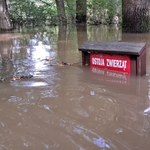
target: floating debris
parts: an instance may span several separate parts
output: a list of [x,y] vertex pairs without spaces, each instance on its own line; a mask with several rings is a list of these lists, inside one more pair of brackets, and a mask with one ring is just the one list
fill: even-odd
[[19,80],[24,79],[29,79],[33,77],[33,75],[20,75],[16,76],[8,77],[0,78],[0,82],[11,81]]
[[[51,66],[72,66],[70,65],[78,64],[80,62],[71,63],[65,62],[63,61],[59,61],[61,62],[56,62],[56,64],[51,64]],[[56,59],[51,57],[45,57],[47,58],[40,60],[43,61],[51,62]]]
[[95,91],[90,91],[90,95],[93,96],[95,96]]
[[44,61],[52,61],[56,59],[54,58],[47,57],[47,58],[41,60]]
[[33,75],[22,75],[20,76],[14,76],[13,75],[12,80],[18,80],[25,79],[29,79],[33,77]]
[[146,115],[150,115],[150,107],[148,107],[148,108],[144,110],[144,114]]
[[57,65],[60,66],[64,66],[69,65],[69,66],[73,65],[73,64],[65,62],[61,61],[63,62],[58,62]]

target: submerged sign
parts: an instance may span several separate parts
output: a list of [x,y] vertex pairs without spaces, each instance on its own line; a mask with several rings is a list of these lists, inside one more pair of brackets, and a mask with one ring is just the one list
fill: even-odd
[[100,54],[90,54],[90,64],[92,67],[96,67],[106,69],[122,72],[124,72],[128,74],[130,74],[130,57],[125,55],[116,55]]

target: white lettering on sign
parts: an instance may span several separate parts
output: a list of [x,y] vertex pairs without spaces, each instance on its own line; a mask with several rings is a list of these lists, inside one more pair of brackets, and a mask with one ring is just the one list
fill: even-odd
[[105,63],[103,57],[102,59],[100,58],[92,58],[92,64],[95,65],[105,66]]
[[130,72],[130,57],[125,55],[116,55],[100,54],[90,54],[90,65],[98,68],[118,71],[119,72],[125,72],[129,74]]
[[121,68],[124,70],[127,68],[127,61],[125,60],[120,60],[110,59],[106,59],[107,64],[106,62],[106,64],[108,67]]

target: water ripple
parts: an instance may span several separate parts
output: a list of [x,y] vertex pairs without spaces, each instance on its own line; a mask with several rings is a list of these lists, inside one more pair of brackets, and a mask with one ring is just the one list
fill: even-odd
[[19,87],[17,86],[22,87],[44,87],[48,85],[46,82],[34,81],[15,81],[17,82],[12,82],[11,84],[12,86],[16,86]]

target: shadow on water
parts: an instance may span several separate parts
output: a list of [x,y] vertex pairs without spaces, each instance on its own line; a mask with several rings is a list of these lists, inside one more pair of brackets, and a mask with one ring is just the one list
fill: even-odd
[[[0,150],[15,149],[15,150],[26,149],[38,149],[36,150],[50,149],[93,150],[99,149],[104,150],[110,149],[111,150],[149,150],[150,145],[149,141],[150,135],[150,64],[149,58],[150,52],[149,42],[150,34],[122,34],[118,27],[96,26],[68,26],[70,27],[60,26],[61,27],[47,28],[41,30],[37,29],[32,30],[18,34],[12,33],[0,36],[0,100]],[[140,77],[131,77],[124,74],[117,74],[110,71],[104,72],[99,70],[81,66],[81,54],[77,49],[85,40],[108,41],[141,41],[147,43],[147,72],[146,76]]]

